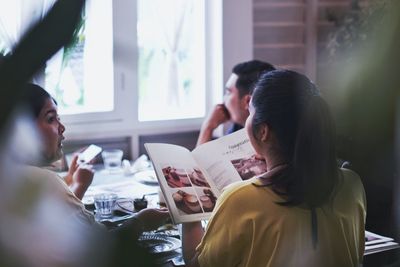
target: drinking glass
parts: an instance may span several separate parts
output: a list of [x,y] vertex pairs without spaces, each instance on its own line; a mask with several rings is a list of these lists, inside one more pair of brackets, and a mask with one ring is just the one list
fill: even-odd
[[102,218],[108,218],[112,216],[112,213],[117,200],[117,196],[118,195],[110,193],[112,194],[102,193],[104,194],[98,194],[94,196],[94,202],[96,210],[96,214],[97,214]]
[[118,170],[121,168],[121,164],[123,155],[123,151],[119,149],[112,149],[110,150],[105,150],[102,152],[102,156],[104,164],[105,169],[111,171]]

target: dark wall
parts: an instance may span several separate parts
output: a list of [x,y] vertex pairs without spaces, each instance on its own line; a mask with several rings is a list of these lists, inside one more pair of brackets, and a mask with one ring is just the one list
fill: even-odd
[[144,154],[148,155],[145,149],[144,146],[145,143],[166,143],[179,145],[185,147],[191,151],[195,148],[197,140],[199,133],[199,131],[191,131],[189,132],[183,132],[164,134],[151,135],[147,135],[139,136],[139,155]]

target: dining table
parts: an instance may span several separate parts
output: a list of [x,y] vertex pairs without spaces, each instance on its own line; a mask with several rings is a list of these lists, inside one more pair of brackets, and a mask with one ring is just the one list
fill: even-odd
[[[137,211],[134,206],[133,199],[143,199],[147,200],[147,207],[152,208],[166,207],[164,203],[160,203],[160,199],[159,195],[160,189],[154,170],[150,167],[143,169],[131,171],[120,168],[112,170],[107,170],[101,165],[94,165],[94,177],[92,183],[89,187],[82,200],[88,210],[93,212],[97,221],[104,224],[107,228],[111,229],[119,227],[124,221],[134,216]],[[157,265],[161,267],[185,266],[182,257],[181,242],[180,237],[179,226],[171,223],[167,223],[156,230],[148,232],[144,232],[139,238],[138,242],[148,249]],[[103,218],[96,213],[94,205],[94,196],[100,194],[108,194],[106,193],[116,194],[118,197],[112,216],[108,218]]]

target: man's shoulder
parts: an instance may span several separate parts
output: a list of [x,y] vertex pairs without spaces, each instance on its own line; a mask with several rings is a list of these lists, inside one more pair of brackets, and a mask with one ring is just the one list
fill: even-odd
[[226,134],[230,134],[235,132],[243,128],[243,126],[236,123],[233,123],[228,129],[226,133]]

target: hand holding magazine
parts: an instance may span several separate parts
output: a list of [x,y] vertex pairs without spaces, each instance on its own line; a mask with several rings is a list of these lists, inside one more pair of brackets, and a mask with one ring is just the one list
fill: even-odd
[[232,134],[220,138],[204,144],[198,147],[191,152],[187,149],[177,145],[154,143],[146,143],[145,147],[153,163],[156,174],[167,205],[169,209],[174,223],[197,221],[209,218],[215,206],[216,201],[226,186],[234,182],[248,179],[266,172],[266,166],[265,161],[256,157],[255,152],[251,145],[245,130],[243,129]]

